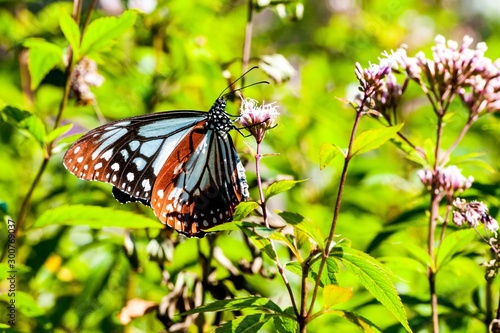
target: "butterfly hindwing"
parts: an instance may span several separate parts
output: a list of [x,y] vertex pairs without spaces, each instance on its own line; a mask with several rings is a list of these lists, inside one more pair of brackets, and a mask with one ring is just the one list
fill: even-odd
[[244,170],[234,148],[231,138],[227,133],[220,133],[211,130],[207,130],[202,126],[197,127],[185,138],[186,142],[181,143],[161,172],[154,187],[151,205],[160,220],[182,233],[197,236],[203,235],[203,230],[231,220],[236,205],[248,196],[248,188],[244,174]]

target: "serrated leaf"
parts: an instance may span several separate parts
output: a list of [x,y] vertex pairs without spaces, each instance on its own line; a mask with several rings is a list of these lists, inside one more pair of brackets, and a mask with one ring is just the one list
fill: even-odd
[[45,140],[46,130],[44,125],[41,119],[35,115],[32,114],[31,116],[26,118],[19,123],[20,128],[25,130],[43,147]]
[[271,234],[269,238],[275,240],[280,241],[286,244],[288,247],[293,253],[299,262],[300,264],[303,260],[302,256],[300,252],[296,247],[292,236],[290,235],[284,235],[284,234],[280,232],[276,232],[272,234]]
[[327,285],[323,288],[323,292],[324,308],[329,309],[333,306],[343,303],[351,299],[353,295],[353,288],[344,288],[333,284],[329,284],[331,285]]
[[352,149],[349,155],[353,156],[357,154],[361,154],[378,148],[394,137],[396,137],[397,133],[400,131],[404,124],[398,124],[398,125],[365,131],[360,134],[355,138]]
[[53,141],[57,139],[57,138],[65,133],[71,129],[73,125],[72,123],[68,123],[68,124],[61,126],[55,129],[48,133],[45,140],[46,140],[46,143],[52,142]]
[[253,211],[257,209],[259,206],[258,202],[252,201],[243,201],[245,202],[240,202],[237,206],[233,215],[233,220],[237,221],[241,221]]
[[264,238],[269,238],[271,234],[276,232],[278,230],[274,229],[268,228],[263,225],[257,223],[237,221],[230,222],[226,222],[205,230],[206,232],[229,231],[242,230],[244,229],[252,231],[254,236],[258,236]]
[[320,149],[320,170],[322,170],[327,167],[332,160],[336,157],[340,155],[344,156],[345,157],[344,153],[341,148],[336,145],[327,143],[328,144],[323,144]]
[[291,318],[295,317],[295,313],[293,307],[289,307],[284,310],[284,312],[290,315],[290,317],[280,316],[274,316],[273,321],[274,319],[275,331],[278,332],[290,332],[288,333],[298,332],[299,326],[296,320],[295,320]]
[[274,182],[266,189],[265,194],[266,199],[268,199],[278,194],[289,190],[294,187],[297,183],[301,183],[307,180],[280,180],[275,182]]
[[64,35],[68,41],[71,46],[73,53],[73,59],[78,59],[79,50],[80,46],[80,41],[81,35],[79,27],[75,21],[66,11],[62,11],[59,20],[59,24]]
[[246,297],[214,301],[214,302],[208,304],[202,305],[196,308],[183,313],[180,315],[187,315],[197,313],[228,311],[232,311],[241,310],[252,308],[268,310],[274,313],[283,314],[284,313],[279,306],[268,298],[263,297],[249,296],[251,297]]
[[114,227],[140,229],[149,228],[164,228],[165,226],[158,221],[131,212],[116,210],[108,207],[104,207],[81,205],[67,205],[55,208],[46,211],[39,216],[33,227],[42,227],[48,225],[87,225],[95,229],[100,229],[106,227]]
[[276,254],[272,248],[270,240],[262,237],[252,230],[247,228],[242,228],[244,229],[241,229],[244,233],[254,244],[261,251],[268,255],[268,257],[272,259],[272,260],[276,260]]
[[288,223],[292,225],[296,228],[307,234],[318,246],[320,249],[324,249],[324,238],[319,229],[316,225],[299,214],[285,211],[278,214]]
[[136,17],[136,12],[129,10],[123,13],[120,17],[105,17],[97,19],[90,23],[83,36],[80,51],[81,55],[84,56],[107,49],[109,48],[112,41],[120,36],[134,24]]
[[347,269],[357,276],[362,284],[371,294],[393,314],[408,332],[412,332],[407,319],[404,307],[394,285],[393,284],[386,273],[389,271],[385,266],[369,255],[361,251],[346,247],[336,247],[331,250],[330,256],[337,258],[342,262]]
[[[335,274],[339,269],[337,264],[334,259],[328,258],[322,273],[319,283],[320,287],[324,287],[331,284],[338,284]],[[300,263],[293,261],[294,262],[289,262],[284,266],[288,271],[301,277],[302,275],[302,267]],[[320,260],[315,261],[308,271],[307,277],[310,281],[315,282],[317,278],[317,274],[319,270]]]
[[438,271],[448,263],[451,261],[455,254],[466,248],[468,244],[470,244],[476,235],[476,231],[473,229],[465,229],[456,231],[446,236],[443,241],[439,246],[437,250],[436,259],[436,272]]
[[216,333],[236,333],[234,332],[243,333],[257,333],[265,323],[271,319],[273,315],[261,313],[259,314],[252,314],[244,316],[240,316],[233,320],[229,321],[218,327],[215,330]]
[[24,42],[24,46],[29,49],[28,58],[28,67],[31,78],[31,89],[35,90],[49,71],[59,64],[63,64],[63,49],[56,45],[39,38],[30,38]]

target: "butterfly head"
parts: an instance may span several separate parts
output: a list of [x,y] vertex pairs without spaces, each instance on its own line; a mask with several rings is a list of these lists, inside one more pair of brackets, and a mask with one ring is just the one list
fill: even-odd
[[207,120],[207,129],[215,131],[219,134],[225,134],[230,131],[233,127],[233,123],[231,119],[225,110],[226,105],[226,101],[223,97],[219,97],[215,102],[211,108],[208,113]]

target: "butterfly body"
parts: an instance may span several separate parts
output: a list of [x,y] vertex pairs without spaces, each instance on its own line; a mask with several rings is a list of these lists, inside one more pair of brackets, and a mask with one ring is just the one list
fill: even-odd
[[110,183],[114,186],[113,193],[119,202],[138,201],[151,206],[156,216],[165,224],[188,236],[204,236],[203,230],[231,220],[236,205],[248,196],[248,186],[246,181],[244,168],[235,150],[231,137],[228,133],[233,127],[232,121],[225,111],[225,100],[219,97],[209,112],[195,111],[175,111],[156,113],[115,121],[99,127],[87,133],[73,144],[64,156],[64,164],[67,169],[78,177],[87,180],[95,180]]

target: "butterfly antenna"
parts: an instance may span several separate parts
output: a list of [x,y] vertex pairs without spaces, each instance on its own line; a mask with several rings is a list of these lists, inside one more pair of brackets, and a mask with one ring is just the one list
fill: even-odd
[[[251,86],[251,85],[237,89],[233,91],[226,94],[223,93],[232,87],[232,86],[253,70],[258,68],[258,66],[254,66],[248,70],[239,77],[234,81],[227,86],[220,94],[218,98],[229,95],[230,94],[245,88]],[[262,83],[263,82],[259,82],[255,84]],[[254,85],[253,83],[252,85]]]
[[225,98],[227,96],[235,94],[235,93],[252,86],[260,84],[269,84],[269,82],[264,80],[265,81],[261,81],[257,82],[244,86],[240,88],[234,89],[234,90],[223,95],[221,96]]

